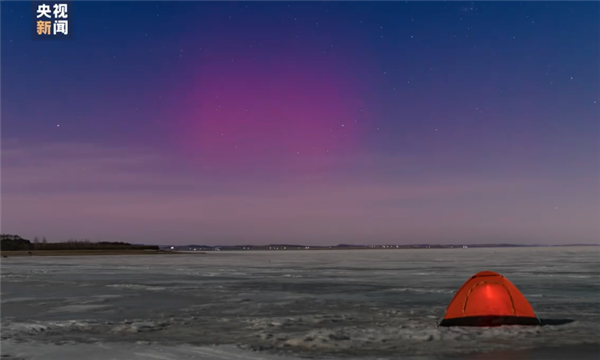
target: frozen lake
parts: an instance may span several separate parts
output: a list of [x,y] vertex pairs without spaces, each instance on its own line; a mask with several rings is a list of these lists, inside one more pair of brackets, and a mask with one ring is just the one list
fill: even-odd
[[[597,359],[600,347],[600,249],[596,247],[555,248],[451,249],[331,251],[240,252],[212,252],[205,255],[47,257],[18,257],[1,259],[1,285],[2,359],[58,359],[62,360],[97,359],[133,360],[138,359],[262,359],[266,360],[307,358],[424,359]],[[455,292],[470,276],[481,270],[492,270],[504,275],[518,287],[528,299],[539,317],[545,319],[574,319],[573,323],[562,326],[481,328],[437,328],[436,324]]]

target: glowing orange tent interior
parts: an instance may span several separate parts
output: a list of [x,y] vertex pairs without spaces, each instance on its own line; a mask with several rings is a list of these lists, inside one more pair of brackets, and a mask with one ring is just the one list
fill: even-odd
[[490,271],[483,271],[474,275],[461,286],[447,307],[445,315],[439,326],[490,326],[513,325],[541,325],[540,321],[535,314],[532,307],[522,293],[508,279],[497,273]]

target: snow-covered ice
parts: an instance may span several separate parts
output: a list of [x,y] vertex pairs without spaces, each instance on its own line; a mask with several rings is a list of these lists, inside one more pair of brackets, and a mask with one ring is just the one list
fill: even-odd
[[[577,359],[597,358],[600,342],[600,249],[593,247],[555,248],[449,249],[337,251],[235,252],[155,256],[18,257],[1,259],[2,359],[132,359],[231,359],[266,360],[308,358],[329,359],[452,359],[559,358],[560,354]],[[528,298],[540,319],[574,319],[572,323],[560,326],[480,328],[437,328],[436,324],[454,293],[469,276],[481,270],[497,271],[510,279]]]

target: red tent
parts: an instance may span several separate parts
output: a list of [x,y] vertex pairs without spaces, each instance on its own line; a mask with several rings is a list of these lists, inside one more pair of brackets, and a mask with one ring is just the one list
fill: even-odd
[[461,286],[448,306],[444,317],[438,326],[490,326],[513,325],[541,325],[530,304],[524,296],[508,279],[497,273],[490,271],[483,271],[474,275]]

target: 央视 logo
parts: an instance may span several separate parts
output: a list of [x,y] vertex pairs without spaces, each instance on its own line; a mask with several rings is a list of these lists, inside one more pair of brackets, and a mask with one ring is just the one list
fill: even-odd
[[34,10],[34,19],[35,25],[34,36],[38,38],[70,38],[71,33],[70,12],[71,4],[67,2],[36,2],[33,4]]

